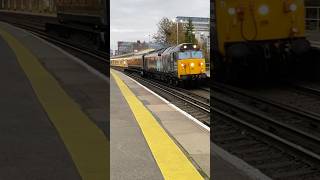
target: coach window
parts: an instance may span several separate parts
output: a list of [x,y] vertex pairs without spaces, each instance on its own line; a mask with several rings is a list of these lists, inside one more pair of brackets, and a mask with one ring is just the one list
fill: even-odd
[[191,53],[188,51],[184,51],[186,52],[179,52],[179,54],[178,57],[179,55],[178,59],[187,59],[191,58]]

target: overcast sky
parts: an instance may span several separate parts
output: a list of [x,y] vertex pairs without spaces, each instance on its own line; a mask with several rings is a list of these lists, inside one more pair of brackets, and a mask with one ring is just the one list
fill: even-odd
[[152,39],[152,35],[157,32],[157,24],[163,16],[172,19],[178,16],[185,16],[208,17],[210,16],[210,0],[111,0],[110,4],[111,8],[111,12],[110,41],[111,49],[117,49],[117,41],[133,41],[142,40],[149,41],[149,35],[151,35],[151,41]]

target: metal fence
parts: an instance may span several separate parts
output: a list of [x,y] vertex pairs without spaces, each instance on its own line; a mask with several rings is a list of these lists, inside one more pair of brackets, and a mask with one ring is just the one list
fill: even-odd
[[306,23],[306,30],[309,31],[320,31],[320,6],[307,6],[306,9],[306,15],[305,19]]

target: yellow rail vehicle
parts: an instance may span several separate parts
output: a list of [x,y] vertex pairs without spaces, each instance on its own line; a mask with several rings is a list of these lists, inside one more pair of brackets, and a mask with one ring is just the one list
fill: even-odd
[[127,60],[126,58],[121,58],[117,59],[111,59],[111,65],[112,67],[116,67],[119,68],[124,69],[128,67]]
[[143,57],[143,74],[147,76],[151,76],[158,79],[177,85],[182,82],[189,81],[193,81],[200,80],[206,78],[206,74],[205,73],[206,69],[205,60],[203,57],[202,51],[200,49],[197,45],[189,44],[190,43],[185,43],[177,46],[170,47],[165,49],[147,54]]
[[139,72],[142,76],[162,80],[174,85],[178,85],[182,83],[198,81],[206,78],[206,67],[202,52],[198,46],[188,43],[178,45],[165,48],[158,50],[148,50],[141,52],[126,55],[115,57],[111,61],[111,66],[115,68],[120,69]]
[[214,67],[216,68],[218,77],[223,74],[228,76],[233,79],[242,75],[255,73],[266,74],[274,68],[283,71],[289,67],[284,64],[292,63],[309,51],[310,47],[309,42],[305,39],[304,0],[214,0],[215,5],[215,24],[217,35],[218,48],[217,57],[214,61]]
[[178,60],[178,78],[182,78],[189,75],[200,75],[204,73],[205,73],[206,66],[205,65],[205,59],[201,58],[193,57],[189,59],[186,59]]

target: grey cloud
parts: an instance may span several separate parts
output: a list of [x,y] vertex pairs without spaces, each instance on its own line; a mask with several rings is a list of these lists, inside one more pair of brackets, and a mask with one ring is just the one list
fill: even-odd
[[209,17],[210,9],[210,0],[111,0],[110,4],[111,6],[111,15],[110,20],[111,24],[110,29],[111,29],[110,34],[111,41],[110,44],[112,49],[116,49],[116,43],[121,40],[130,41],[143,40],[148,41],[149,37],[147,36],[156,33],[157,29],[157,24],[162,17],[173,18],[177,16],[190,16]]

